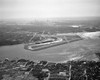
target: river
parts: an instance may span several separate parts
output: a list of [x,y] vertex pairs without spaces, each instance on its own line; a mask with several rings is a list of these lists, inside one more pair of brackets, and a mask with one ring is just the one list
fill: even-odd
[[86,57],[85,58],[87,57],[87,59],[96,59],[96,56],[92,53],[87,54],[87,52],[92,51],[100,50],[100,39],[95,40],[91,40],[91,39],[89,40],[82,40],[74,42],[67,44],[60,45],[58,46],[45,49],[39,51],[35,51],[25,50],[24,48],[24,44],[15,45],[9,46],[4,46],[0,47],[0,58],[2,59],[7,58],[12,59],[16,59],[16,57],[21,58],[29,59],[35,61],[40,60],[38,61],[43,60],[51,61],[56,62],[57,62],[61,61],[60,62],[68,60],[78,59]]

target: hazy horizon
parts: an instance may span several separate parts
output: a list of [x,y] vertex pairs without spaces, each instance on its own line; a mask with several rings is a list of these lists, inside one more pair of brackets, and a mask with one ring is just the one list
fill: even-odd
[[87,16],[85,17],[59,17],[45,18],[10,18],[6,19],[8,18],[2,19],[0,19],[0,21],[45,21],[52,20],[50,21],[55,20],[100,20],[100,16]]
[[72,18],[83,17],[97,17],[99,16],[100,18],[100,4],[99,6],[100,0],[0,0],[0,19],[44,19],[53,18],[68,17]]

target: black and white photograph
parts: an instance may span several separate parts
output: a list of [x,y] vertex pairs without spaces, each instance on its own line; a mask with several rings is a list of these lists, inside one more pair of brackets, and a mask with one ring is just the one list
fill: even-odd
[[0,80],[100,80],[100,0],[0,0]]

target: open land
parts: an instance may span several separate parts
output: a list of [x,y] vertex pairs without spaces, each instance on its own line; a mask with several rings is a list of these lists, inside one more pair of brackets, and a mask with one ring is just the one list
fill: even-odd
[[[35,21],[26,23],[20,22],[21,23],[14,21],[16,22],[8,21],[0,21],[0,60],[1,58],[0,65],[0,79],[3,80],[7,80],[7,79],[11,80],[15,79],[16,80],[38,80],[42,78],[42,79],[46,76],[47,78],[48,74],[42,71],[42,70],[46,68],[49,72],[51,75],[49,79],[50,80],[59,80],[57,79],[63,80],[68,79],[75,80],[79,79],[80,80],[99,80],[100,78],[100,53],[100,37],[99,35],[95,37],[94,38],[95,34],[91,35],[90,32],[95,32],[100,31],[100,20],[95,20],[89,19],[91,20],[64,20],[44,21]],[[57,46],[49,47],[49,48],[36,51],[25,50],[23,44],[28,44],[30,39],[31,39],[36,32],[38,32],[38,34],[40,34],[44,31],[46,32],[43,34],[48,34],[49,31],[51,35],[57,33],[76,33],[80,36],[79,32],[81,35],[82,40],[76,41],[70,43],[64,44]],[[39,36],[34,39],[34,41],[40,40]],[[7,57],[15,60],[4,59]],[[17,57],[19,58],[17,61],[13,58]],[[39,62],[43,60],[45,61],[41,63]],[[63,75],[59,75],[62,74],[59,72],[63,72]],[[20,44],[21,45],[16,45],[16,44]],[[44,64],[49,63],[46,65]],[[24,60],[22,59],[23,57],[24,59]],[[65,77],[64,75],[65,72]]]

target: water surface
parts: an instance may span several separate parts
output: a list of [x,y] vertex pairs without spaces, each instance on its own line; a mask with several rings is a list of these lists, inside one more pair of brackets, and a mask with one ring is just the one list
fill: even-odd
[[24,44],[9,46],[4,46],[0,47],[0,58],[3,59],[7,57],[11,59],[13,59],[17,57],[20,58],[24,58],[36,61],[38,60],[41,61],[39,60],[44,60],[57,62],[61,61],[60,62],[69,60],[80,59],[97,60],[97,58],[95,54],[94,55],[94,51],[100,51],[100,39],[96,39],[94,40],[91,39],[87,40],[82,40],[74,42],[67,44],[60,45],[58,46],[52,47],[38,51],[34,51],[26,50],[24,48]]

